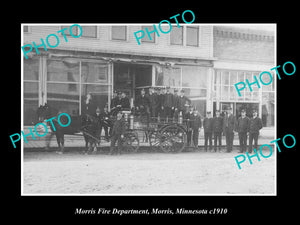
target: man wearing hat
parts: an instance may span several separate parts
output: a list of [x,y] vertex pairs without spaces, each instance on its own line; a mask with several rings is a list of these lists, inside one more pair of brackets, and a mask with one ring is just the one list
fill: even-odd
[[232,150],[233,145],[234,131],[236,120],[235,122],[235,117],[232,113],[232,108],[230,107],[228,107],[226,111],[226,113],[223,119],[223,131],[225,135],[226,139],[226,152],[231,152]]
[[153,119],[153,117],[157,117],[158,113],[157,109],[158,107],[159,102],[158,101],[158,96],[153,87],[150,87],[149,90],[149,96],[148,94],[149,100],[150,115]]
[[262,121],[257,115],[257,110],[253,110],[253,116],[250,120],[249,131],[249,153],[252,153],[252,149],[253,139],[254,141],[254,148],[257,149],[258,142],[259,130],[262,129],[263,126]]
[[166,118],[170,119],[172,116],[173,99],[173,95],[170,92],[170,87],[166,87],[166,91],[164,95],[163,105],[165,113]]
[[214,150],[216,153],[217,149],[217,140],[219,143],[219,147],[218,145],[219,151],[220,152],[221,152],[222,138],[223,123],[223,119],[220,115],[220,111],[218,110],[216,110],[216,115],[213,119],[213,126],[214,142]]
[[243,108],[241,111],[241,115],[238,119],[237,121],[235,130],[238,132],[239,137],[240,149],[239,153],[243,153],[246,151],[247,145],[247,133],[249,130],[250,123],[250,119],[246,116],[246,112]]
[[191,126],[192,130],[192,135],[193,143],[195,148],[198,148],[199,132],[199,131],[201,127],[201,118],[197,109],[195,108],[194,107],[192,118],[192,122]]
[[208,143],[209,141],[209,150],[212,150],[212,140],[213,124],[213,119],[210,111],[208,111],[206,116],[203,121],[204,135],[205,142],[204,145],[205,151],[207,151]]
[[173,99],[173,103],[172,112],[174,118],[177,119],[178,119],[178,102],[179,98],[178,91],[177,89],[174,89]]
[[177,106],[178,110],[178,115],[181,111],[182,115],[185,115],[187,106],[191,104],[191,100],[186,97],[185,94],[184,90],[181,90],[180,92],[180,96],[178,98],[178,102]]
[[149,104],[149,99],[145,92],[145,88],[141,89],[141,94],[137,97],[135,102],[135,106],[138,111],[142,111],[147,113],[148,115],[150,112],[149,108],[150,102]]
[[193,119],[193,106],[191,106],[193,105],[189,106],[189,110],[185,115],[186,122],[187,128],[187,147],[192,147],[191,144],[192,139],[193,123],[194,122]]

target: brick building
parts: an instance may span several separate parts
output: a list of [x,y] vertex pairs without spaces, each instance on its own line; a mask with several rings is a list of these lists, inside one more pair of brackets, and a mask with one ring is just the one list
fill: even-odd
[[[112,25],[80,24],[83,31],[80,38],[74,38],[66,31],[68,41],[66,42],[61,34],[58,35],[60,39],[59,45],[54,48],[39,47],[39,55],[33,50],[28,59],[23,58],[23,99],[24,125],[30,125],[34,118],[37,106],[46,102],[71,115],[81,114],[83,100],[87,94],[91,93],[97,104],[101,109],[111,101],[113,90],[124,91],[133,100],[141,88],[170,86],[171,90],[175,89],[184,89],[187,96],[192,100],[192,104],[197,107],[200,113],[204,116],[207,111],[214,111],[230,104],[237,113],[241,107],[245,107],[249,110],[254,107],[258,108],[261,116],[266,114],[265,125],[270,126],[274,125],[274,85],[266,86],[251,93],[244,91],[243,96],[239,98],[233,87],[234,83],[256,75],[261,71],[268,70],[274,66],[274,33],[267,33],[234,27],[192,24],[188,25],[184,24],[178,29],[174,24],[171,32],[167,34],[161,34],[151,33],[151,40],[146,36],[141,41],[141,45],[138,44],[133,34],[139,30],[147,28],[153,30],[153,24]],[[41,45],[41,38],[45,39],[50,34],[56,34],[60,30],[71,25],[41,25],[29,24],[23,26],[23,45],[30,44],[34,41],[37,45]],[[73,34],[79,34],[79,28],[75,26],[71,29]]]

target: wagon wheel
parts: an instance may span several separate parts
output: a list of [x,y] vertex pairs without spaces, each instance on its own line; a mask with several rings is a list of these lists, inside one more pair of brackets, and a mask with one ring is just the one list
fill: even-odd
[[136,132],[129,131],[125,133],[124,136],[122,144],[123,144],[123,149],[125,152],[132,153],[136,153],[138,151],[139,147],[139,141],[138,136]]
[[160,144],[160,133],[158,131],[154,130],[152,131],[150,131],[148,135],[149,139],[149,142],[151,149],[156,150],[159,148]]
[[181,152],[184,148],[185,147],[187,138],[186,139],[186,134],[185,130],[181,127],[176,125],[171,125],[164,127],[160,133],[160,148],[165,152]]

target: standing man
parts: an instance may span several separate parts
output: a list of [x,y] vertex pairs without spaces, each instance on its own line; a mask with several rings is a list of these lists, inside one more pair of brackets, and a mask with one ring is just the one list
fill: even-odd
[[204,134],[205,144],[204,142],[205,151],[207,151],[208,143],[209,141],[209,150],[212,150],[212,140],[213,124],[213,118],[211,116],[211,112],[207,112],[207,116],[205,117],[203,121]]
[[199,148],[198,147],[199,131],[201,127],[201,118],[196,108],[195,108],[193,112],[191,128],[192,128],[192,135],[193,143],[195,148]]
[[178,118],[178,102],[179,98],[178,91],[177,89],[174,89],[173,100],[172,115],[172,116],[176,121]]
[[257,149],[258,142],[259,130],[262,129],[263,125],[262,126],[262,121],[257,115],[257,110],[253,110],[253,116],[250,120],[249,131],[249,153],[252,153],[252,149],[253,139],[254,141],[254,148]]
[[157,117],[158,111],[157,113],[158,101],[158,95],[156,93],[154,88],[152,87],[150,87],[149,90],[149,96],[150,112],[150,117],[153,118],[153,117]]
[[150,112],[149,107],[150,103],[149,105],[149,99],[147,95],[146,96],[145,91],[143,88],[141,91],[141,95],[138,96],[135,102],[135,106],[138,111],[146,112],[148,115]]
[[236,130],[238,133],[239,137],[240,149],[239,153],[243,153],[246,152],[247,144],[247,132],[249,131],[250,123],[250,119],[246,116],[246,112],[243,108],[241,111],[241,116],[238,118],[236,126]]
[[173,101],[173,96],[170,92],[170,87],[167,87],[166,89],[166,93],[164,95],[163,108],[164,106],[165,115],[167,119],[167,121],[172,117],[172,113]]
[[122,113],[119,111],[117,114],[117,119],[114,124],[112,130],[111,144],[110,148],[110,152],[109,154],[111,155],[115,153],[115,143],[117,142],[118,149],[116,153],[117,154],[121,154],[122,148],[122,139],[124,138],[125,126],[125,121],[124,121]]
[[121,97],[120,104],[121,102],[121,109],[124,110],[130,110],[130,102],[128,97],[127,97],[125,92],[122,92]]
[[186,114],[186,107],[191,104],[191,100],[187,98],[184,94],[185,94],[184,90],[181,90],[180,92],[180,96],[178,98],[178,106],[177,104],[178,112],[178,116],[181,112],[183,116],[184,115]]
[[222,138],[223,123],[223,119],[220,115],[220,111],[218,110],[216,110],[216,115],[213,119],[213,126],[214,142],[214,151],[217,152],[217,140],[219,143],[219,147],[218,145],[219,151],[220,152],[221,152]]
[[191,147],[192,135],[193,113],[193,106],[190,106],[189,109],[189,113],[188,111],[185,115],[187,128],[187,147]]
[[232,113],[232,108],[230,107],[228,107],[225,115],[223,121],[223,132],[225,133],[226,141],[226,152],[228,152],[228,153],[232,151],[234,135],[235,122],[235,118],[233,114]]

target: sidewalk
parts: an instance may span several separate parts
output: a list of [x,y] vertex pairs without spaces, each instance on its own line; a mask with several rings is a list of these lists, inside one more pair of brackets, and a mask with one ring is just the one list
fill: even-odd
[[[23,140],[24,143],[24,149],[25,151],[31,149],[31,150],[38,149],[42,149],[46,147],[46,136],[51,135],[49,134],[48,134],[44,137],[35,137],[34,141],[31,136],[26,137],[28,142],[27,144]],[[78,134],[79,135],[65,135],[65,148],[72,148],[85,147],[85,143],[84,139],[82,135]],[[258,143],[259,145],[264,144],[270,143],[271,141],[275,139],[275,132],[274,127],[266,127],[268,128],[263,128],[260,132]],[[140,146],[148,147],[150,146],[148,142],[145,142],[145,136],[142,132],[138,132],[140,142]],[[201,130],[199,136],[199,143],[198,141],[199,146],[204,146],[204,135],[203,130]],[[58,146],[57,144],[55,135],[54,134],[50,142],[50,148],[57,148]],[[238,134],[236,133],[234,136],[234,140],[233,145],[238,147],[239,143]],[[100,146],[102,147],[106,147],[110,146],[110,142],[107,142],[103,140],[101,140]],[[222,143],[223,147],[226,143],[225,138],[225,136],[222,136]],[[24,133],[26,134],[30,133],[29,132],[27,127],[27,131],[24,127]]]

